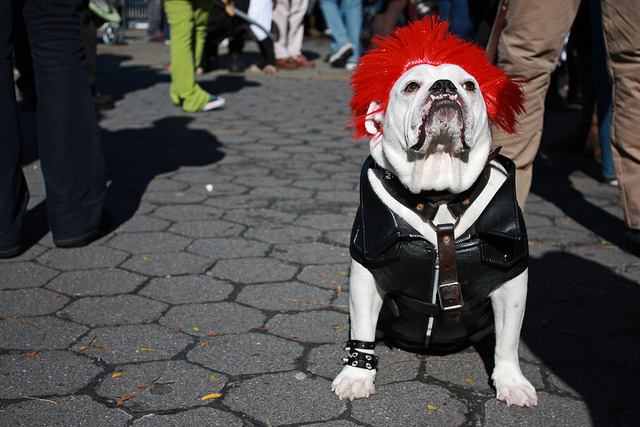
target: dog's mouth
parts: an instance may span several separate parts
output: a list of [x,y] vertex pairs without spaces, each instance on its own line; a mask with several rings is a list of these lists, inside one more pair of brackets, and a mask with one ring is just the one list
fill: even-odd
[[458,141],[462,150],[470,150],[465,137],[466,129],[464,117],[464,110],[460,104],[457,94],[431,94],[423,110],[428,111],[422,118],[422,122],[418,128],[417,142],[409,148],[417,152],[421,152],[427,142],[438,140],[443,145],[443,149],[454,149]]

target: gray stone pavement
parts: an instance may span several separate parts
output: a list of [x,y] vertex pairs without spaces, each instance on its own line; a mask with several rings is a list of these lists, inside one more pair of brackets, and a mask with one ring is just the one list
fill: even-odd
[[[315,70],[282,71],[276,76],[228,74],[225,69],[199,78],[204,87],[227,98],[225,110],[186,115],[169,101],[168,46],[144,42],[144,31],[130,30],[125,45],[99,46],[99,88],[117,98],[117,108],[100,115],[110,180],[106,208],[117,221],[116,231],[82,249],[55,249],[44,221],[44,188],[35,148],[27,147],[24,164],[31,191],[27,252],[0,265],[0,425],[113,426],[502,426],[506,425],[579,426],[640,425],[640,366],[638,357],[640,290],[640,260],[618,249],[624,227],[616,189],[598,181],[598,163],[590,156],[542,151],[536,164],[534,188],[526,210],[531,250],[530,291],[520,350],[522,369],[540,393],[536,408],[510,408],[495,399],[479,356],[472,350],[447,356],[420,356],[379,345],[381,363],[375,396],[364,400],[344,403],[329,391],[332,378],[341,370],[342,348],[348,336],[348,236],[358,201],[357,186],[360,166],[367,154],[367,146],[353,144],[348,129],[348,71],[329,69],[321,59],[329,51],[328,40],[305,40],[306,54],[319,60]],[[545,141],[566,134],[577,121],[570,111],[549,118]],[[32,135],[32,116],[24,114],[25,134]],[[247,47],[247,62],[256,56],[254,45]]]

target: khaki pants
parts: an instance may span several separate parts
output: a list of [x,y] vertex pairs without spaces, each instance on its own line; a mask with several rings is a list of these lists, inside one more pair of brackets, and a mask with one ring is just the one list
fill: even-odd
[[[514,136],[506,135],[498,129],[494,129],[494,143],[503,146],[503,153],[514,160],[517,166],[517,188],[519,204],[524,208],[531,184],[533,162],[539,148],[544,116],[544,102],[551,74],[555,68],[563,47],[564,39],[569,32],[581,0],[510,0],[505,27],[501,35],[498,48],[498,66],[511,75],[523,77],[530,82],[525,85],[526,103],[526,113],[519,118],[518,134]],[[640,26],[640,1],[602,0],[603,24],[609,59],[608,63],[613,87],[613,113],[611,129],[611,137],[616,172],[619,182],[625,216],[628,226],[634,229],[640,229]]]
[[304,35],[304,25],[303,21],[308,7],[308,0],[277,0],[272,15],[272,19],[278,28],[280,36],[274,44],[275,54],[276,59],[284,59],[300,55],[302,47]]

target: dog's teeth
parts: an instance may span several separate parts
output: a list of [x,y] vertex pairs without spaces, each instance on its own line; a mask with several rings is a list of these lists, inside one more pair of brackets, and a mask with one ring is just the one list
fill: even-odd
[[457,100],[458,96],[457,94],[456,94],[452,96],[453,100]]
[[434,101],[436,100],[436,97],[434,95],[430,95],[431,100]]

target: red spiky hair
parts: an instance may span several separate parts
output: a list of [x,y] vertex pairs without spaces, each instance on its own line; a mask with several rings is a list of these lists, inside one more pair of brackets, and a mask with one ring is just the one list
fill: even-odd
[[485,58],[485,51],[473,43],[464,41],[448,31],[449,27],[448,22],[439,22],[438,16],[430,16],[397,29],[388,37],[374,39],[375,47],[360,58],[360,62],[351,79],[353,97],[350,103],[353,119],[350,123],[355,128],[355,138],[360,139],[370,135],[364,127],[370,102],[377,101],[381,107],[371,114],[386,110],[391,89],[397,80],[407,71],[416,65],[427,64],[437,66],[443,64],[456,64],[475,77],[485,101],[488,115],[496,124],[508,133],[514,133],[518,114],[523,113],[524,94],[519,84],[521,80],[510,78]]

